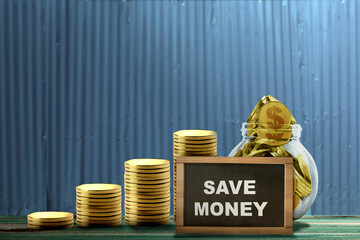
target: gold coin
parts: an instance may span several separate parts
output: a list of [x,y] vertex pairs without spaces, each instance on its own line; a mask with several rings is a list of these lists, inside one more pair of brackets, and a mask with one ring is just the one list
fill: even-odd
[[299,205],[301,200],[300,201],[300,197],[296,194],[294,194],[293,197],[293,210],[295,210],[298,206]]
[[207,148],[181,148],[174,146],[173,150],[177,152],[215,152],[217,151],[217,147]]
[[207,130],[190,129],[188,130],[180,130],[173,133],[173,137],[177,139],[178,139],[197,140],[202,139],[206,140],[215,138],[217,137],[217,133],[215,131]]
[[125,166],[125,173],[129,173],[138,174],[138,173],[145,174],[156,173],[160,174],[165,173],[170,173],[170,169],[169,166],[167,166],[163,168],[158,168],[146,169],[130,168]]
[[168,218],[170,215],[168,211],[167,213],[155,215],[140,215],[128,213],[125,214],[125,218],[130,219],[150,219],[152,220],[157,219],[161,219]]
[[[280,131],[283,129],[287,129],[289,128],[292,116],[290,112],[286,106],[280,102],[271,102],[262,106],[259,112],[259,125],[261,129],[265,129],[268,131],[258,131],[258,138],[267,140],[263,143],[273,146],[279,146],[287,143],[290,139],[292,135],[292,132],[286,131]],[[275,130],[279,131],[276,133],[268,133],[272,130],[275,131]]]
[[101,210],[102,209],[106,210],[108,209],[121,207],[121,201],[118,201],[117,204],[101,205],[103,204],[98,205],[100,204],[95,205],[89,204],[85,204],[77,202],[76,201],[76,206],[77,208],[88,209],[97,209]]
[[167,189],[165,188],[170,188],[170,182],[158,184],[139,184],[129,183],[125,182],[125,187],[131,190],[131,189],[135,190],[140,189],[138,190],[149,189],[154,189],[154,191],[163,191]]
[[77,222],[77,224],[78,226],[83,227],[115,227],[121,225],[121,221],[116,221],[118,222],[108,223],[91,223],[85,222],[87,223]]
[[106,220],[104,221],[113,220],[121,220],[121,214],[117,215],[104,217],[103,215],[103,217],[93,216],[89,216],[77,214],[77,220],[82,221],[80,222],[84,222],[88,220],[93,221],[99,221]]
[[109,212],[91,212],[81,211],[77,211],[77,214],[79,214],[83,216],[93,216],[106,217],[118,215],[121,215],[121,209],[117,210],[119,211]]
[[28,224],[28,226],[30,229],[39,230],[49,230],[64,229],[71,228],[75,225],[73,223],[68,225],[54,226],[41,226],[30,224]]
[[116,184],[95,183],[94,183],[90,184],[86,184],[80,185],[76,187],[76,191],[78,191],[82,193],[84,192],[90,194],[107,194],[116,193],[120,191],[121,191],[121,186]]
[[[217,146],[217,141],[213,142],[204,142],[200,141],[196,140],[198,141],[193,141],[189,143],[187,142],[178,142],[174,141],[173,144],[174,147],[181,148],[216,148]],[[192,143],[193,142],[195,143]]]
[[76,203],[80,205],[85,205],[89,207],[95,206],[93,207],[104,206],[111,206],[113,207],[118,205],[121,204],[121,200],[114,201],[110,202],[92,202],[80,200],[76,200],[78,201]]
[[135,209],[125,208],[125,213],[128,213],[138,215],[151,215],[162,214],[169,213],[168,209],[164,210],[141,210]]
[[125,223],[132,226],[147,226],[160,225],[164,225],[169,223],[169,220],[156,222],[152,223],[148,223],[133,221],[125,220]]
[[151,169],[164,168],[169,166],[170,164],[171,163],[167,160],[161,159],[133,159],[125,161],[125,166],[132,169]]
[[133,188],[126,188],[126,193],[124,194],[130,193],[137,194],[150,194],[157,195],[166,193],[170,192],[170,186],[167,187],[158,189],[146,188],[139,189],[139,188],[136,189],[132,187]]
[[130,202],[137,203],[161,203],[165,202],[170,201],[170,196],[166,198],[154,199],[142,199],[126,197],[125,199],[129,204]]
[[62,226],[72,224],[74,223],[74,220],[73,219],[64,221],[50,222],[44,222],[28,219],[28,224],[39,226]]
[[110,208],[93,208],[95,207],[90,208],[82,206],[77,206],[76,208],[77,212],[86,212],[97,213],[101,213],[114,212],[121,211],[121,207],[120,203],[117,207],[110,206]]
[[170,178],[165,179],[161,180],[139,180],[126,178],[124,179],[126,183],[133,184],[141,184],[148,185],[161,184],[170,183]]
[[134,222],[141,223],[139,222],[146,223],[153,223],[164,222],[169,220],[169,216],[167,217],[160,218],[156,219],[144,219],[132,217],[127,217],[125,214],[125,221]]
[[126,189],[125,194],[136,195],[147,196],[158,195],[162,195],[169,194],[170,192],[170,187],[166,187],[166,188],[159,190],[161,191],[156,191],[152,189]]
[[105,203],[112,202],[121,201],[121,196],[108,198],[92,198],[77,196],[77,201],[83,202],[87,202],[94,203],[92,202],[101,203]]
[[144,179],[153,180],[151,179],[157,180],[166,179],[170,178],[170,171],[163,174],[142,174],[136,173],[138,174],[129,173],[125,172],[124,176],[127,178],[138,179]]
[[119,224],[121,223],[121,219],[109,220],[79,220],[77,219],[76,223],[77,225],[81,224],[83,225],[87,224],[90,225],[95,224],[93,225],[98,224],[104,224],[108,225],[109,223],[109,225],[114,224]]
[[46,211],[42,212],[35,212],[28,215],[27,214],[27,219],[30,220],[42,222],[48,222],[65,221],[73,219],[73,214],[68,212],[63,212],[49,211]]
[[149,207],[147,208],[156,207],[168,207],[166,206],[170,207],[170,201],[160,202],[162,203],[140,203],[130,202],[126,200],[125,202],[125,206],[131,207],[132,205],[133,209],[135,207],[145,207],[143,208]]
[[205,140],[188,140],[184,139],[176,138],[173,139],[173,143],[177,145],[180,144],[185,144],[198,145],[213,144],[217,144],[217,139],[216,137],[211,139]]
[[121,197],[121,192],[110,194],[90,194],[77,192],[77,197],[93,198],[97,198],[101,199],[106,198],[104,199],[116,197]]
[[208,152],[204,151],[198,152],[192,152],[178,151],[174,150],[173,152],[174,156],[180,157],[181,156],[217,156],[217,151],[212,151]]
[[143,199],[150,199],[148,200],[155,199],[161,199],[170,197],[170,192],[162,195],[161,194],[159,195],[147,195],[131,194],[126,194],[125,198],[140,199],[138,200]]
[[125,201],[125,208],[133,209],[134,210],[160,210],[169,211],[170,207],[170,201],[165,202],[161,203],[137,203]]
[[128,211],[151,211],[149,212],[156,211],[161,211],[165,213],[166,212],[170,211],[170,204],[163,206],[146,206],[146,207],[134,205],[126,205],[125,203],[125,212]]

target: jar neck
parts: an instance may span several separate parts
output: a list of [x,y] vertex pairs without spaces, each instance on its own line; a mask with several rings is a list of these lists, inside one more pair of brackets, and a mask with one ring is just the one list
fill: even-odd
[[[298,140],[301,136],[302,128],[300,124],[293,124],[292,127],[292,135],[291,140]],[[243,138],[249,139],[254,138],[253,136],[251,137],[248,136],[248,129],[249,123],[245,122],[243,123],[242,124],[242,128],[241,130]]]

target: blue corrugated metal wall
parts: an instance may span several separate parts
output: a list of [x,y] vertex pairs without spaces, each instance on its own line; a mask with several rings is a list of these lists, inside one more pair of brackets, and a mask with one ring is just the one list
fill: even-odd
[[319,172],[319,194],[312,210],[312,214],[360,214],[359,140],[360,64],[360,2],[355,0],[303,1],[180,1],[61,0],[0,0],[0,214],[24,214],[37,210],[75,210],[75,186],[89,182],[109,182],[123,184],[123,161],[133,158],[148,157],[172,159],[172,132],[179,129],[194,128],[213,129],[218,132],[219,155],[227,155],[241,138],[239,129],[256,103],[263,95],[272,94],[286,104],[303,128],[302,141],[315,158]]

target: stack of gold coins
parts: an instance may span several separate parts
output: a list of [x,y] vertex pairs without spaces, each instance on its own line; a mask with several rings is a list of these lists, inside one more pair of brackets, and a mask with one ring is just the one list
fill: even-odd
[[121,186],[116,184],[111,184],[97,183],[95,184],[85,184],[81,185],[76,188],[77,198],[76,206],[77,214],[77,224],[81,227],[106,227],[117,226],[121,224]]
[[125,223],[136,226],[137,225],[157,225],[166,224],[169,222],[170,208],[170,165],[168,160],[158,159],[133,159],[125,162]]
[[217,156],[217,134],[215,131],[207,130],[181,130],[173,133],[174,143],[173,147],[174,147],[173,151],[174,157],[174,214],[175,216],[176,204],[176,158],[182,156]]
[[46,212],[36,212],[32,213],[27,216],[28,223],[28,227],[31,229],[41,230],[56,229],[61,229],[72,228],[74,224],[74,220],[73,215],[74,214],[67,212],[66,212],[44,211]]

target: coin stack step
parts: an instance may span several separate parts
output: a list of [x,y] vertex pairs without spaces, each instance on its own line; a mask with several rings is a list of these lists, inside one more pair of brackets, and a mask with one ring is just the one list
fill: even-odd
[[66,212],[44,211],[46,212],[36,212],[32,213],[27,216],[28,226],[31,229],[40,230],[61,229],[72,228],[74,225],[74,221],[73,214],[68,212],[67,212]]
[[77,200],[76,202],[77,220],[76,222],[78,226],[83,227],[108,227],[117,226],[121,224],[121,186],[116,184],[95,183],[93,184],[85,184],[81,185],[76,188],[76,196]]
[[174,217],[176,213],[176,158],[182,156],[217,156],[217,134],[215,131],[207,130],[180,130],[173,133],[173,145],[174,167]]
[[170,207],[170,165],[168,160],[158,159],[133,159],[125,162],[125,172],[124,176],[125,182],[125,223],[135,226],[140,225],[160,225],[169,223]]

